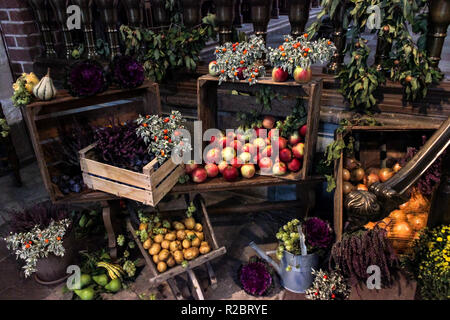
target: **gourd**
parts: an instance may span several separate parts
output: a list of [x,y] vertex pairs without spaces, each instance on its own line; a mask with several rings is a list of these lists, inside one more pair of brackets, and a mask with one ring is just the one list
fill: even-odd
[[47,73],[33,89],[33,93],[35,96],[37,98],[45,101],[53,99],[56,95],[57,91],[50,76],[50,68],[49,68]]

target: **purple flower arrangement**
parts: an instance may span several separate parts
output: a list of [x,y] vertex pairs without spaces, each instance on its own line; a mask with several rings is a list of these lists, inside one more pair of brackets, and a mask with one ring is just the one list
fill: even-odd
[[333,233],[331,228],[327,222],[319,218],[315,217],[312,217],[307,219],[304,223],[304,230],[306,237],[306,242],[309,247],[316,249],[326,249],[332,244],[333,240]]
[[114,82],[122,88],[135,88],[140,86],[144,81],[144,69],[142,65],[136,60],[129,56],[117,56],[111,64],[111,71]]
[[269,269],[266,263],[258,259],[257,260],[251,261],[249,263],[242,266],[239,271],[239,280],[242,287],[245,292],[251,295],[256,296],[263,296],[268,294],[270,290],[273,286],[273,279],[272,274]]
[[85,60],[76,63],[71,66],[67,77],[67,81],[66,85],[71,95],[77,97],[83,97],[92,96],[104,91],[108,88],[108,83],[106,78],[106,74],[101,64],[96,61],[92,60]]

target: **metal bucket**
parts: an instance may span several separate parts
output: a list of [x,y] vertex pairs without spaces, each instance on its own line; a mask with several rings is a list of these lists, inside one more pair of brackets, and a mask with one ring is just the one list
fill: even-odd
[[[318,265],[318,257],[316,254],[298,255],[294,255],[290,253],[285,251],[282,258],[280,268],[280,273],[281,283],[284,288],[292,292],[297,293],[304,293],[312,284],[313,280],[312,269],[317,269]],[[288,266],[291,266],[290,271],[286,271]]]

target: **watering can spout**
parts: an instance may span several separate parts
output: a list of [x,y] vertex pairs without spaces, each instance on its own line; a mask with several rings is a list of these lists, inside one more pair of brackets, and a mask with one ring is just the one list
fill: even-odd
[[250,247],[255,250],[255,251],[260,257],[271,265],[275,270],[278,274],[281,274],[281,269],[279,265],[272,259],[260,248],[252,241],[249,244]]

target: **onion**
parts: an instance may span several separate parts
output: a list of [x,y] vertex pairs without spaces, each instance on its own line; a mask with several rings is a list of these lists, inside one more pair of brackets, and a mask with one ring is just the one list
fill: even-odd
[[350,173],[350,171],[348,169],[344,168],[343,167],[342,176],[344,181],[349,181],[351,176]]
[[358,182],[364,179],[365,173],[363,169],[361,168],[356,168],[358,169],[354,169],[351,173],[351,180],[354,182]]
[[399,163],[397,163],[393,166],[392,170],[393,168],[394,173],[396,173],[402,169],[402,168]]
[[373,173],[370,173],[367,177],[367,186],[370,187],[373,183],[378,182],[379,182],[379,178],[377,174]]
[[343,184],[343,193],[346,194],[350,193],[353,189],[354,191],[354,187],[350,182],[346,181]]
[[394,174],[394,173],[391,169],[387,168],[381,168],[379,172],[379,177],[381,182],[384,182],[390,179]]
[[366,185],[362,184],[358,184],[356,188],[358,189],[356,190],[361,190],[368,191],[368,189]]
[[361,165],[355,158],[345,157],[344,160],[344,168],[349,169],[347,170],[352,170],[356,168],[361,166]]

